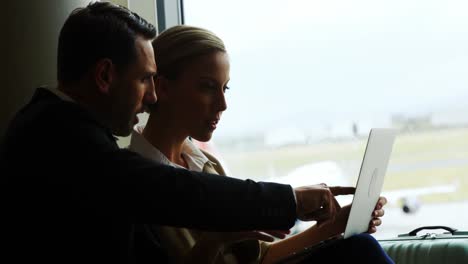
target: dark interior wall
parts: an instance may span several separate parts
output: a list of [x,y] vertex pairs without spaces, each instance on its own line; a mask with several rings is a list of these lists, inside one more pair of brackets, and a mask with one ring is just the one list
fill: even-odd
[[66,18],[74,8],[87,5],[90,0],[32,0],[30,1],[2,1],[2,9],[1,24],[3,28],[0,51],[2,55],[1,66],[0,107],[0,136],[4,133],[9,121],[13,115],[22,105],[28,101],[36,87],[43,84],[52,86],[56,85],[56,51],[59,31]]

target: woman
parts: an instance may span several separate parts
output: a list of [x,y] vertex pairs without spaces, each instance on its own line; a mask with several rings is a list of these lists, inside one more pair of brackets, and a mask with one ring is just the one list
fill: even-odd
[[[225,93],[228,89],[230,65],[223,41],[211,32],[201,28],[186,26],[175,26],[165,31],[153,41],[158,72],[154,80],[158,102],[151,107],[148,121],[145,127],[136,127],[132,136],[130,149],[158,162],[187,169],[225,175],[223,168],[216,158],[195,146],[189,138],[204,142],[210,139],[223,113],[227,108]],[[213,233],[170,227],[153,227],[173,259],[180,263],[270,263],[314,244],[343,232],[349,207],[344,207],[334,222],[312,227],[302,233],[279,242],[270,243],[273,239],[270,235],[283,238],[288,231]],[[375,232],[375,226],[381,225],[379,217],[383,215],[382,206],[387,202],[382,198],[377,206],[375,222],[371,222],[369,232]]]

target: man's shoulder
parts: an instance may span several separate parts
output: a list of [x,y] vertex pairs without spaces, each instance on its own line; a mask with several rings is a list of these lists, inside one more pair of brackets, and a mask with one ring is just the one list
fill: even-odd
[[78,105],[72,102],[62,100],[50,91],[42,88],[38,88],[29,103],[24,106],[16,115],[11,122],[4,138],[5,144],[15,146],[23,146],[39,147],[45,145],[63,144],[65,142],[68,144],[73,144],[80,141],[79,138],[99,138],[99,141],[105,140],[106,144],[111,142],[113,138],[111,134],[103,127],[85,110]]
[[49,91],[45,91],[47,94],[43,96],[42,100],[31,100],[31,112],[35,112],[42,113],[39,111],[43,111],[43,116],[52,118],[61,119],[65,122],[68,121],[75,120],[72,118],[84,119],[89,120],[95,122],[94,116],[88,111],[77,103],[69,101],[64,100],[60,98],[56,95]]
[[44,88],[38,88],[35,92],[30,101],[21,109],[17,112],[10,125],[15,128],[18,125],[28,126],[43,125],[48,122],[52,122],[53,120],[60,121],[56,123],[63,123],[74,119],[70,119],[70,117],[78,116],[83,114],[79,107],[75,103],[64,101],[49,91]]

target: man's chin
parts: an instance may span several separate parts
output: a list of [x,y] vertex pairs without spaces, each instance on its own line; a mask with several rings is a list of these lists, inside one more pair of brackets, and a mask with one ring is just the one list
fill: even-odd
[[127,126],[124,128],[115,129],[113,132],[114,135],[120,137],[125,137],[130,136],[133,129],[133,126]]

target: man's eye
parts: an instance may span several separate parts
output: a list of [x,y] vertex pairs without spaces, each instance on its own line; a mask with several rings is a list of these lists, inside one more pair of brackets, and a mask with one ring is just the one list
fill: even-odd
[[225,86],[224,88],[223,86],[223,91],[224,93],[231,88],[227,86]]

